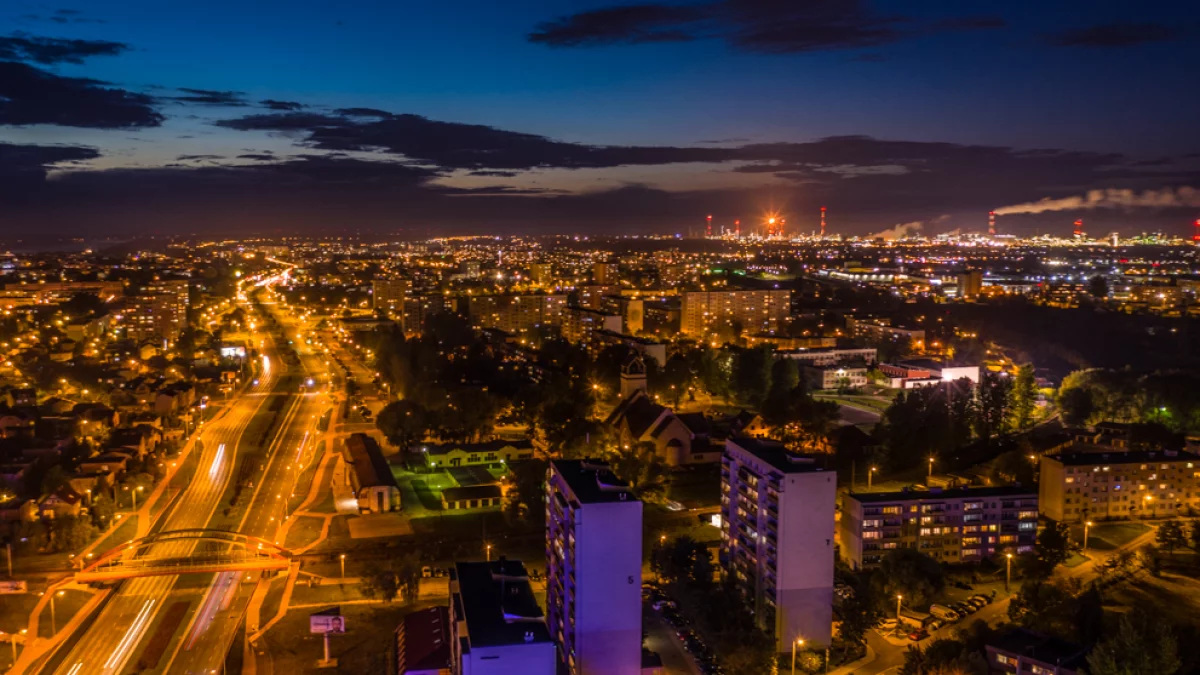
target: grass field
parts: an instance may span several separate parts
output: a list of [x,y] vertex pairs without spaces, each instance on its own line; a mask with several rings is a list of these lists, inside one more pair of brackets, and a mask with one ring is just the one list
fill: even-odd
[[[1089,549],[1104,551],[1114,550],[1126,544],[1152,529],[1148,525],[1136,522],[1122,522],[1120,523],[1097,523],[1091,527],[1088,537],[1088,545]],[[1071,527],[1071,536],[1073,541],[1082,543],[1084,526],[1080,525]]]

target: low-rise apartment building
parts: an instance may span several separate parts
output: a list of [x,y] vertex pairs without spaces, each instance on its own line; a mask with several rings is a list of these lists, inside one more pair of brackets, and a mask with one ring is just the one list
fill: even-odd
[[1036,539],[1038,519],[1038,494],[1030,488],[1014,485],[994,487],[935,488],[894,492],[849,493],[843,498],[842,515],[837,527],[841,556],[853,568],[869,567],[879,563],[890,549],[915,548],[941,562],[952,563],[981,561],[1003,552],[1023,553],[1031,551]]
[[497,561],[457,563],[451,573],[450,588],[451,663],[454,675],[555,675],[555,648],[523,563],[502,558]]
[[1041,511],[1044,516],[1060,522],[1077,522],[1089,520],[1119,520],[1144,517],[1173,517],[1193,513],[1200,508],[1200,456],[1190,452],[1170,450],[1125,450],[1104,446],[1076,445],[1057,455],[1041,457],[1039,486]]

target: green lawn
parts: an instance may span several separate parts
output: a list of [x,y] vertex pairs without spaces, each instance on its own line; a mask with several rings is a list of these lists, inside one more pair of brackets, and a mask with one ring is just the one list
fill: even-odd
[[1089,558],[1082,555],[1077,552],[1072,552],[1065,562],[1063,563],[1066,568],[1073,568],[1085,563],[1088,562]]
[[[1150,526],[1137,522],[1130,522],[1110,523],[1104,522],[1093,525],[1090,529],[1088,540],[1089,549],[1104,551],[1114,550],[1130,542],[1150,530]],[[1082,543],[1085,526],[1077,525],[1071,527],[1071,536],[1073,540]]]

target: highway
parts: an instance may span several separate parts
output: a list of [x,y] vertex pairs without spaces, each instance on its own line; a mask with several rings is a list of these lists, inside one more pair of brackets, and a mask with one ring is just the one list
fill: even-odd
[[[122,582],[90,625],[71,642],[54,672],[60,675],[116,675],[127,672],[212,673],[221,669],[253,589],[257,574],[224,572],[138,578]],[[261,422],[278,404],[267,406],[274,397],[286,397],[283,417],[267,446],[262,474],[255,478],[251,501],[239,524],[223,526],[273,541],[302,464],[311,464],[315,459],[316,419],[329,407],[328,398],[307,385],[302,392],[297,383],[307,383],[307,377],[319,378],[320,361],[305,348],[300,365],[290,368],[299,378],[282,377],[287,367],[271,337],[255,335],[263,363],[258,379],[243,393],[228,401],[228,409],[199,433],[203,444],[192,451],[200,453],[193,477],[155,525],[158,531],[212,527],[241,456],[252,450],[257,438],[247,432],[258,417]],[[197,544],[185,541],[160,544],[150,550],[153,556],[187,556]]]
[[[55,672],[64,675],[117,674],[125,671],[138,647],[164,606],[171,591],[180,577],[174,575],[133,579],[122,583],[88,630],[78,638]],[[229,410],[218,420],[207,425],[200,435],[203,444],[193,479],[163,517],[162,529],[205,528],[216,512],[236,461],[243,433],[267,400],[277,377],[269,355],[264,353],[262,374],[246,393],[231,401]],[[190,542],[173,542],[152,553],[174,556],[187,554],[195,544]]]

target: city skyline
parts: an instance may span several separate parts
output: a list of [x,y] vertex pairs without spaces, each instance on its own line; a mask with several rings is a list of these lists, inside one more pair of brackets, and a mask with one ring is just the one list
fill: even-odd
[[727,2],[629,5],[530,2],[420,7],[255,4],[254,8],[180,6],[162,10],[141,2],[111,0],[80,7],[17,1],[0,12],[0,126],[0,234],[113,235],[278,232],[382,233],[403,235],[545,233],[686,233],[712,215],[714,227],[759,227],[772,212],[787,220],[788,232],[817,231],[820,207],[828,206],[830,234],[987,231],[987,211],[997,211],[1001,233],[1067,235],[1080,217],[1091,234],[1150,230],[1187,237],[1200,209],[1200,135],[1189,121],[1200,96],[1185,83],[1198,49],[1182,39],[1198,18],[1195,7],[1166,2],[1108,11],[1069,1],[1051,9],[1020,2],[987,13],[938,2],[916,9],[889,2]]

